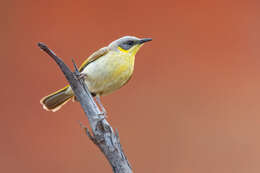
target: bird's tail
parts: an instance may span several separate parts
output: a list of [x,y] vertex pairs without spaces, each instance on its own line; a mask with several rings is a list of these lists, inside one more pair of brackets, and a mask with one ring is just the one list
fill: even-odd
[[49,111],[53,111],[54,112],[58,110],[74,96],[74,94],[69,85],[68,85],[63,88],[47,96],[43,97],[40,101],[40,102],[43,106],[43,108]]

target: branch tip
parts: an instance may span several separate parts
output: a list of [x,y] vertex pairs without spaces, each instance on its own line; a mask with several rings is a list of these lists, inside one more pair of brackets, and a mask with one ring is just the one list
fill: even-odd
[[40,42],[39,41],[38,46],[43,50],[47,50],[48,48],[44,43]]

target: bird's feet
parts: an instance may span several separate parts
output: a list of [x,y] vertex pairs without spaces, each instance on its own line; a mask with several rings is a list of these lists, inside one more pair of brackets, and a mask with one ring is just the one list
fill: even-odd
[[98,114],[98,115],[101,120],[105,119],[106,117],[107,119],[107,115],[106,111],[103,111]]
[[83,73],[79,73],[77,76],[78,79],[83,80],[87,78],[87,74]]

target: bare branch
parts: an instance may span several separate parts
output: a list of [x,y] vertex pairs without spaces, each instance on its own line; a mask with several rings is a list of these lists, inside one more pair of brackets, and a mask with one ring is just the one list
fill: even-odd
[[67,65],[58,57],[56,56],[54,52],[47,47],[44,43],[38,43],[38,46],[50,56],[57,63],[64,74],[70,85],[74,93],[81,105],[89,121],[92,130],[93,136],[86,127],[85,131],[87,135],[95,145],[97,145],[103,153],[109,162],[113,169],[114,173],[132,173],[131,167],[122,149],[119,139],[118,132],[115,133],[110,125],[105,118],[106,117],[101,116],[102,112],[99,109],[92,97],[83,79],[79,78],[80,73],[73,59],[73,64],[76,72],[71,72]]

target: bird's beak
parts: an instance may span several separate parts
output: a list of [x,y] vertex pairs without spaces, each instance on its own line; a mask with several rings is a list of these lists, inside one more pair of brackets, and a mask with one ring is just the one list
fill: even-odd
[[142,38],[144,39],[140,39],[139,44],[142,44],[149,41],[152,41],[152,38]]

